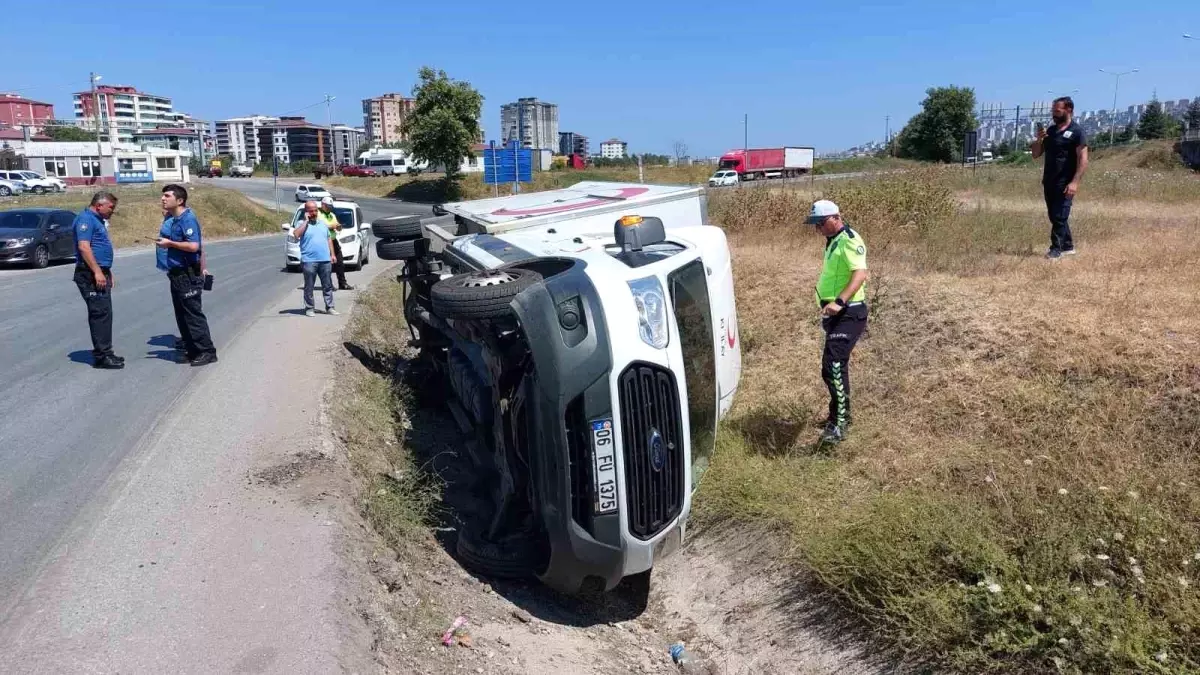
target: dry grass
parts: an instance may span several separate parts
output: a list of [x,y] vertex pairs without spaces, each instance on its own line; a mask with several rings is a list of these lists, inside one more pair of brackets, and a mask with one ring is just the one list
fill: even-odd
[[[188,185],[189,205],[199,217],[206,240],[278,232],[278,217],[234,191],[205,185]],[[141,185],[127,187],[107,188],[118,196],[118,207],[110,222],[110,235],[116,247],[152,244],[157,238],[163,219],[160,203],[162,185]],[[91,199],[92,191],[72,191],[64,194],[24,197],[0,202],[0,210],[35,207],[63,208],[76,212],[83,210]]]
[[[373,178],[337,176],[325,179],[326,185],[354,191],[363,195],[381,197],[388,196],[416,202],[443,202],[493,197],[493,186],[485,184],[481,174],[468,174],[455,187],[448,187],[440,175],[424,175],[414,178],[405,176],[400,178],[382,177]],[[638,180],[637,168],[599,168],[583,170],[558,170],[533,173],[534,182],[521,185],[522,192],[533,192],[568,187],[578,182],[590,180],[627,182]],[[711,166],[687,166],[683,167],[644,167],[644,181],[656,184],[682,184],[689,185],[705,183],[714,170]],[[498,190],[501,195],[511,194],[511,186],[501,185]]]
[[403,551],[428,534],[425,529],[438,493],[425,473],[417,470],[404,443],[411,425],[407,417],[410,393],[391,375],[410,337],[403,316],[401,288],[392,275],[378,276],[359,297],[346,331],[346,345],[360,362],[344,365],[339,372],[339,393],[334,404],[333,418],[351,459],[351,465],[361,485],[360,508],[366,519],[391,547]]
[[[869,242],[871,329],[854,354],[855,423],[850,440],[829,456],[812,449],[825,403],[819,376],[820,332],[810,291],[819,260],[820,238],[799,224],[809,196],[783,193],[759,200],[744,190],[710,197],[710,212],[731,231],[746,362],[739,398],[698,504],[704,520],[768,523],[791,542],[795,560],[899,645],[962,672],[1200,672],[1200,463],[1200,314],[1193,309],[1200,284],[1196,219],[1170,210],[1129,221],[1098,209],[1074,220],[1081,256],[1056,264],[1043,260],[1048,228],[1040,209],[992,209],[994,182],[973,186],[978,202],[970,208],[955,208],[957,178],[941,170],[824,186]],[[1129,178],[1124,189],[1150,204],[1158,194],[1184,195],[1193,178],[1181,172],[1164,178]],[[1036,168],[1019,174],[1027,199],[1038,190]]]

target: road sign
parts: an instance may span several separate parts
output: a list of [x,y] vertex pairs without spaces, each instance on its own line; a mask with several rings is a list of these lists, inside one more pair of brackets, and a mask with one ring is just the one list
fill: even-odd
[[489,149],[484,151],[484,179],[486,184],[499,184],[521,182],[532,182],[532,150],[518,148],[516,142],[512,141],[506,148],[496,148],[493,141]]
[[272,175],[277,178],[279,174],[278,157],[277,155],[272,157]]

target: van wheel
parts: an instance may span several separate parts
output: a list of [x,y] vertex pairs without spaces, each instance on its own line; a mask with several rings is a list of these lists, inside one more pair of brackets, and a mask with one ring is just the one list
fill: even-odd
[[459,527],[456,545],[456,553],[465,567],[480,574],[497,578],[519,579],[532,577],[538,561],[537,551],[530,537],[523,535],[512,536],[502,543],[487,541],[475,527],[464,524]]
[[406,216],[394,216],[381,219],[372,222],[372,229],[375,235],[382,239],[407,239],[418,238],[422,236],[421,216],[417,215],[410,215]]
[[427,249],[427,242],[423,239],[400,240],[382,239],[376,243],[376,253],[381,260],[407,260],[423,256]]
[[532,270],[516,268],[503,268],[457,275],[437,282],[430,290],[434,312],[444,318],[453,319],[489,319],[508,316],[510,301],[519,293],[542,280],[542,275]]

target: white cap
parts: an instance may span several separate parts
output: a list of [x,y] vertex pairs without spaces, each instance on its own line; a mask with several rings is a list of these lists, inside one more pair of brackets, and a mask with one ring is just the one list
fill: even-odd
[[839,208],[833,201],[827,200],[818,200],[812,205],[808,219],[806,221],[807,224],[819,224],[827,217],[840,214]]
[[326,196],[321,199],[321,203],[331,205],[335,202],[331,196]]

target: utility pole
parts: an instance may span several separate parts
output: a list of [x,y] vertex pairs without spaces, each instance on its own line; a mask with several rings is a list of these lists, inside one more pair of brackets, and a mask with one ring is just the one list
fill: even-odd
[[336,164],[336,153],[334,145],[333,130],[331,119],[331,113],[330,104],[337,97],[326,94],[324,100],[327,112],[327,133],[331,154],[331,163]]
[[1119,85],[1119,81],[1122,76],[1139,72],[1139,69],[1135,68],[1131,70],[1122,72],[1114,72],[1103,69],[1100,69],[1100,72],[1115,76],[1114,89],[1114,95],[1112,111],[1112,122],[1110,132],[1110,145],[1115,144],[1115,130],[1117,122],[1117,100]]
[[748,159],[748,113],[744,115],[744,147],[743,145],[744,152],[743,165]]
[[892,153],[891,149],[890,134],[890,115],[885,116],[885,146],[887,149],[890,157]]
[[102,157],[102,149],[100,115],[98,100],[98,95],[96,89],[96,83],[102,77],[92,72],[89,75],[91,94],[93,102],[93,110],[96,128],[97,156]]

